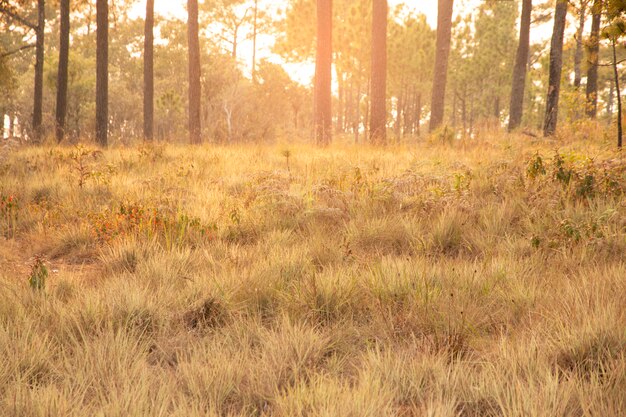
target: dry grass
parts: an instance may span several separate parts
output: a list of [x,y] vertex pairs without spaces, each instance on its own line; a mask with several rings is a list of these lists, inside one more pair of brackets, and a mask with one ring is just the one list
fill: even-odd
[[[3,416],[465,416],[626,416],[626,198],[626,160],[600,143],[583,142],[563,143],[544,145],[517,136],[449,145],[399,146],[382,150],[338,145],[324,151],[302,145],[290,146],[289,168],[283,155],[285,147],[188,147],[160,146],[109,150],[101,154],[67,148],[19,149],[1,160],[0,175],[0,275],[0,409]],[[29,287],[29,270],[37,255],[45,258],[49,272],[44,292]],[[76,157],[87,154],[78,171]]]

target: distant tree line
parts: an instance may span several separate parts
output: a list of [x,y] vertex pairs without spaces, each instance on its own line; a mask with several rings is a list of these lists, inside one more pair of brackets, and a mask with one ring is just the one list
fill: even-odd
[[[0,36],[0,116],[9,123],[9,136],[27,136],[38,143],[52,134],[59,141],[91,137],[102,146],[107,146],[111,138],[177,139],[186,131],[190,143],[270,140],[280,135],[302,135],[311,130],[318,145],[327,146],[335,135],[353,135],[353,141],[384,145],[390,140],[421,135],[428,120],[428,131],[473,137],[478,126],[507,127],[509,131],[542,130],[544,136],[554,136],[560,121],[595,119],[617,120],[618,143],[621,147],[621,63],[624,58],[624,2],[620,0],[548,0],[534,5],[532,0],[507,1],[485,0],[474,10],[464,12],[453,0],[438,0],[437,29],[431,29],[424,16],[403,5],[390,10],[386,0],[290,0],[281,13],[266,13],[256,0],[187,0],[187,21],[154,15],[155,0],[147,0],[144,18],[131,18],[134,1],[110,3],[106,0],[0,0],[1,25],[4,29]],[[257,60],[257,36],[270,33],[276,37],[274,51],[288,63],[315,63],[314,85],[310,89],[292,80],[280,65]],[[553,28],[550,44],[531,44],[533,29],[552,20]],[[239,46],[248,40],[253,43],[250,74],[244,71]],[[585,31],[591,19],[591,32]]]
[[[432,59],[432,34],[427,33],[413,45],[397,32],[387,32],[388,14],[386,0],[359,0],[360,6],[345,0],[335,0],[341,12],[335,19],[340,22],[345,21],[345,7],[360,8],[371,2],[371,65],[366,73],[369,89],[366,95],[370,120],[358,121],[353,129],[358,133],[363,122],[373,144],[384,144],[390,117],[396,116],[396,136],[416,131],[411,128],[402,130],[401,118],[406,116],[406,90],[394,91],[386,85],[386,74],[399,78],[405,86],[408,80],[419,86],[416,115],[418,133],[424,104],[421,97],[428,87],[424,80],[430,74],[430,133],[448,125],[445,116],[446,108],[451,114],[449,122],[455,132],[460,118],[463,135],[471,134],[474,123],[492,120],[499,126],[508,118],[508,131],[531,126],[544,108],[540,126],[545,137],[556,134],[563,83],[569,90],[571,114],[581,113],[592,120],[597,117],[599,95],[599,66],[612,66],[613,80],[606,80],[610,86],[607,100],[607,112],[610,119],[613,112],[613,95],[617,97],[617,116],[618,146],[622,147],[622,130],[619,55],[619,42],[626,32],[626,22],[623,17],[626,4],[619,0],[560,0],[544,2],[533,10],[533,0],[511,1],[485,0],[477,9],[453,22],[455,0],[438,0],[438,18],[434,44],[434,65],[431,73],[427,62],[422,61],[419,66],[401,74],[395,74],[396,65],[408,56],[417,61],[426,56]],[[532,51],[530,41],[532,22],[542,23],[549,17],[552,6],[554,23],[547,61],[542,51]],[[326,89],[315,94],[317,99],[329,95],[329,82],[320,82],[333,63],[319,59],[320,49],[329,47],[327,42],[318,42],[317,75],[316,89]],[[414,17],[401,8],[392,15],[394,24],[403,20],[403,31],[415,30]],[[568,13],[578,18],[572,46],[567,44],[566,28]],[[333,5],[330,0],[317,0],[318,15],[330,17]],[[317,141],[326,145],[329,141],[327,128],[316,119]],[[605,65],[600,62],[601,39],[606,39],[612,53]],[[394,43],[405,57],[395,57],[387,61],[387,41]],[[331,24],[318,25],[317,39],[331,39]],[[346,55],[356,57],[342,42],[333,55],[338,62]],[[290,10],[294,17],[305,12],[305,1],[296,1]],[[330,114],[327,101],[316,101],[316,113]],[[355,75],[339,73],[339,107],[342,103],[341,81]],[[564,60],[565,48],[573,50],[572,69]],[[299,41],[294,33],[286,33],[284,43]],[[589,14],[592,18],[591,32],[587,37],[584,31]],[[581,91],[583,67],[587,69],[585,92]],[[529,82],[529,70],[538,72],[539,76]],[[519,16],[519,36],[515,39],[516,16]],[[535,92],[537,84],[545,88],[543,96]],[[338,130],[343,130],[341,123],[342,116],[337,114]],[[508,94],[509,112],[502,108]],[[573,80],[568,87],[568,72],[573,72]],[[583,62],[585,45],[587,50],[587,62]],[[360,73],[364,67],[362,60],[357,67]],[[392,111],[385,110],[386,103],[391,103]],[[295,32],[297,24],[291,23],[291,30]],[[363,28],[360,33],[363,39],[366,32]]]
[[209,138],[216,142],[270,140],[283,135],[301,135],[310,128],[312,117],[310,90],[292,80],[280,65],[252,57],[253,79],[247,75],[236,45],[273,30],[268,14],[259,9],[259,1],[229,0],[189,1],[187,5],[188,17],[186,21],[155,15],[155,0],[146,1],[145,15],[139,18],[132,16],[136,1],[78,0],[0,0],[0,113],[0,121],[8,120],[8,135],[27,137],[36,143],[54,136],[58,142],[91,139],[106,147],[111,139],[125,141],[137,138],[181,141],[186,132],[189,142],[198,143]]

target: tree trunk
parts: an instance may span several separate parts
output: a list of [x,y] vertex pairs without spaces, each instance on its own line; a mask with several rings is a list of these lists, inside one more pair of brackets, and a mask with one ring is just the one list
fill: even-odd
[[501,111],[500,106],[500,97],[496,97],[494,100],[494,118],[496,125],[496,127],[499,127],[500,123],[500,115]]
[[415,132],[417,136],[421,136],[421,128],[422,106],[422,96],[421,92],[417,93],[416,97],[415,114]]
[[532,4],[532,0],[523,0],[519,40],[515,64],[513,71],[510,109],[509,132],[517,129],[521,124],[523,112],[526,79],[530,46],[530,33]]
[[461,116],[462,122],[463,136],[464,138],[467,134],[467,95],[465,91],[464,92],[461,110]]
[[60,0],[60,29],[59,58],[57,80],[56,115],[56,121],[55,128],[56,138],[59,143],[64,139],[66,126],[68,89],[69,53],[70,27],[70,0]]
[[190,141],[193,145],[201,143],[201,68],[199,38],[198,9],[198,0],[188,0],[188,61],[189,89],[188,93],[189,97],[189,129]]
[[253,44],[252,59],[251,78],[253,82],[256,81],[256,62],[257,46],[258,24],[258,0],[254,0],[254,6],[253,29]]
[[617,56],[616,47],[616,39],[613,37],[612,41],[613,63],[612,63],[614,74],[615,90],[617,98],[617,132],[618,136],[617,145],[620,150],[622,147],[623,139],[622,116],[622,105],[621,94],[620,81],[619,77]]
[[9,135],[8,133],[9,138],[14,138],[15,136],[15,115],[11,112],[9,112]]
[[587,116],[594,119],[597,117],[598,97],[598,69],[600,40],[601,14],[602,0],[595,0],[592,11],[593,13],[592,28],[589,43],[589,56],[586,91],[587,111]]
[[145,27],[144,30],[145,34],[144,39],[144,95],[143,99],[144,117],[144,139],[148,141],[152,141],[154,137],[154,0],[147,0],[146,5]]
[[234,31],[232,43],[232,50],[231,55],[235,63],[237,61],[238,49],[238,36],[239,26],[236,26]]
[[372,144],[379,145],[386,145],[386,140],[387,117],[386,102],[387,60],[387,31],[388,9],[387,0],[373,0],[371,60],[371,102],[370,139]]
[[586,13],[587,3],[582,1],[580,2],[579,19],[579,25],[577,29],[576,46],[574,60],[574,86],[577,90],[581,85],[582,73],[582,63],[584,54],[583,47],[583,42],[584,30],[586,18]]
[[548,137],[554,135],[557,126],[558,118],[558,111],[562,70],[563,47],[564,33],[566,22],[568,2],[564,0],[558,0],[555,11],[554,26],[552,37],[550,55],[549,83],[546,104],[546,111],[544,125],[544,136]]
[[402,134],[402,126],[404,106],[405,94],[404,88],[401,93],[398,95],[396,105],[396,115],[394,125],[394,131],[396,138],[400,138]]
[[361,114],[360,101],[361,103],[361,83],[360,78],[357,84],[355,100],[355,106],[354,127],[353,126],[355,140],[355,144],[359,143],[360,136]]
[[413,130],[414,120],[413,122],[414,115],[415,97],[416,93],[415,91],[415,87],[411,87],[411,88],[407,90],[407,96],[405,100],[405,104],[403,126],[403,136],[406,136],[407,134],[411,135],[415,132]]
[[315,90],[314,117],[315,135],[317,144],[321,146],[325,146],[329,145],[332,139],[332,105],[331,94],[332,72],[332,0],[317,0],[317,47],[315,77]]
[[367,89],[365,93],[365,113],[363,118],[364,134],[365,138],[371,138],[369,133],[371,128],[370,122],[371,102],[371,78],[372,77],[368,78],[366,83]]
[[34,93],[33,124],[33,133],[35,142],[39,143],[42,138],[43,104],[43,84],[44,66],[45,12],[45,0],[38,0],[38,23],[36,29],[36,57],[35,70]]
[[338,93],[338,97],[336,113],[337,113],[336,128],[336,132],[342,133],[344,132],[343,127],[343,109],[345,98],[345,82],[343,76],[344,76],[336,66],[337,77]]
[[448,64],[450,49],[453,6],[453,0],[438,0],[438,17],[437,32],[436,51],[431,109],[430,132],[434,131],[443,123],[445,107],[445,97],[447,80]]
[[344,82],[344,89],[345,93],[342,111],[343,124],[342,133],[349,133],[351,124],[350,120],[351,114],[350,114],[352,103],[352,96],[353,92],[352,90],[353,86],[352,79],[348,84],[348,77],[349,76],[345,75]]
[[453,130],[456,130],[457,118],[457,95],[456,91],[453,91],[452,111],[451,123],[452,125]]
[[609,88],[609,93],[607,102],[606,107],[606,109],[608,117],[608,124],[610,125],[612,120],[614,109],[614,96],[615,88],[614,84],[611,84]]
[[96,67],[96,140],[100,146],[105,147],[108,145],[108,46],[109,48],[108,39],[109,22],[108,13],[108,0],[97,0],[96,5],[97,34]]

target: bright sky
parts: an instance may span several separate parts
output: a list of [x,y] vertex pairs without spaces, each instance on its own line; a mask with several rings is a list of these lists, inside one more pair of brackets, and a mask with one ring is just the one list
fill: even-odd
[[[257,58],[283,64],[294,79],[304,84],[310,83],[314,73],[314,68],[311,64],[293,65],[284,65],[280,58],[271,53],[271,48],[273,41],[273,36],[260,36],[257,42]],[[429,23],[432,27],[436,27],[437,17],[437,0],[389,0],[390,9],[400,4],[405,4],[408,8],[426,15]],[[182,20],[186,20],[185,2],[163,1],[157,1],[155,7],[157,14],[174,16]],[[238,59],[248,70],[251,66],[252,42],[247,41],[241,43],[238,48]],[[478,7],[482,0],[456,0],[455,5],[455,13],[468,14],[474,8]],[[259,0],[259,7],[269,12],[283,8],[288,4],[288,0]],[[134,11],[138,17],[142,15],[145,8],[145,1],[141,1],[136,4]],[[545,30],[535,31],[535,38],[544,38]]]
[[[390,7],[393,7],[399,4],[411,4],[410,7],[427,15],[430,23],[434,26],[436,23],[437,11],[437,1],[433,0],[429,0],[425,1],[421,0],[389,0]],[[156,2],[155,6],[156,12],[163,14],[172,14],[182,19],[185,17],[185,8],[183,2]],[[260,0],[260,5],[267,7],[271,5],[272,8],[283,7],[287,4],[287,0],[269,1]],[[141,1],[137,6],[139,10],[145,10],[145,1]],[[477,0],[465,0],[469,4],[476,4],[480,2]]]

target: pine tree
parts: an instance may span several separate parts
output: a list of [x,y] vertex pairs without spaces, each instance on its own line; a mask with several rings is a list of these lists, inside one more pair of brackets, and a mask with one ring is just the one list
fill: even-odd
[[38,22],[36,28],[36,57],[35,70],[34,93],[33,124],[33,133],[35,141],[40,142],[42,134],[43,110],[43,86],[44,64],[45,29],[45,0],[37,0],[37,10]]
[[143,98],[144,120],[144,139],[148,141],[152,141],[154,137],[154,0],[147,0],[146,5],[145,27],[144,46],[144,93]]
[[70,28],[70,0],[60,0],[60,29],[59,58],[57,80],[56,115],[56,119],[55,130],[57,142],[64,140],[66,125],[68,90],[69,54]]
[[190,142],[194,144],[201,144],[201,68],[199,38],[198,9],[198,0],[188,0],[187,6],[188,8],[188,52],[189,92],[189,128]]
[[96,7],[97,33],[96,58],[96,141],[100,146],[105,147],[108,145],[108,66],[109,45],[108,34],[109,29],[108,4],[108,0],[96,0]]
[[520,31],[518,48],[513,72],[510,109],[509,131],[513,131],[520,126],[523,114],[525,88],[530,46],[530,33],[532,4],[532,0],[523,0],[520,24]]
[[315,133],[317,144],[323,146],[330,144],[332,137],[332,110],[331,105],[332,101],[331,94],[332,72],[332,0],[317,0],[317,52],[316,54],[314,116]]
[[558,113],[563,57],[563,45],[566,22],[568,3],[564,0],[557,0],[555,11],[554,26],[551,43],[550,56],[549,82],[546,103],[546,111],[544,123],[544,136],[553,136],[556,130],[558,119]]
[[587,108],[587,115],[591,118],[596,118],[598,105],[598,69],[600,45],[600,30],[602,15],[602,0],[595,0],[592,9],[592,26],[589,41],[588,66],[586,92]]
[[450,51],[453,4],[454,0],[438,0],[438,11],[437,40],[434,75],[432,96],[431,101],[431,111],[430,130],[431,132],[438,128],[443,122],[448,68],[448,62]]
[[387,29],[388,9],[387,0],[373,0],[373,7],[372,34],[372,45],[371,66],[372,70],[371,81],[371,98],[372,102],[370,128],[370,139],[373,144],[382,145],[386,144],[386,136],[387,114],[386,106],[387,66]]

